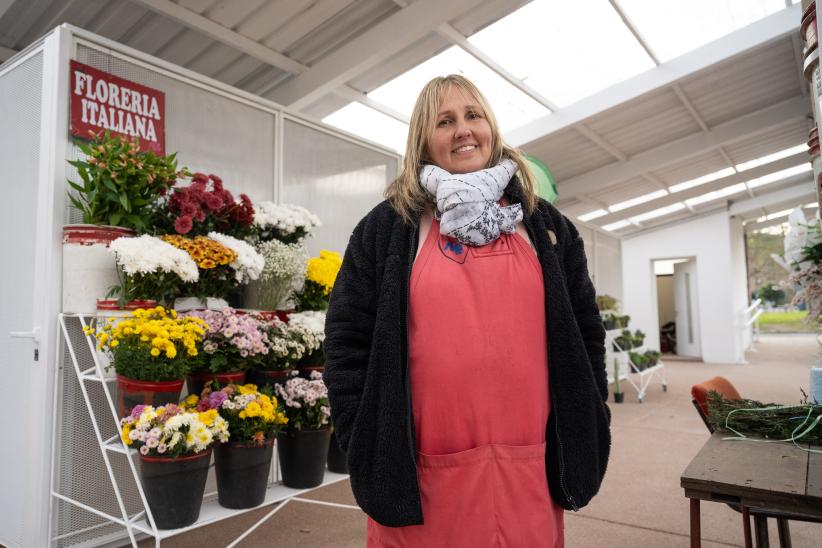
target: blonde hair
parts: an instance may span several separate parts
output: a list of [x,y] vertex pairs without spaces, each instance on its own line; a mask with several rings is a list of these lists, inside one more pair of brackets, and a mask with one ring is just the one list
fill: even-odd
[[427,209],[433,206],[434,199],[422,186],[419,181],[419,173],[423,166],[431,162],[428,158],[428,145],[435,128],[439,109],[445,95],[453,86],[465,92],[477,102],[490,126],[492,135],[491,154],[486,168],[496,165],[504,158],[509,158],[517,164],[520,172],[520,182],[522,190],[522,205],[527,213],[532,213],[537,201],[535,180],[522,153],[504,142],[495,116],[488,102],[476,86],[468,79],[460,75],[452,74],[444,77],[436,77],[426,84],[418,96],[411,118],[402,169],[399,175],[385,190],[384,195],[397,213],[401,215],[406,222],[410,224]]

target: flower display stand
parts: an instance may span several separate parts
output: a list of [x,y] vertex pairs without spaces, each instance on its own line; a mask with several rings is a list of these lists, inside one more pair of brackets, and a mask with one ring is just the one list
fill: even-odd
[[[297,501],[360,510],[355,506],[323,502],[299,497],[312,489],[296,489],[285,487],[280,479],[278,458],[274,457],[268,477],[264,500],[260,506],[246,509],[227,509],[218,504],[214,471],[210,470],[199,518],[194,524],[183,528],[166,530],[157,528],[139,478],[138,452],[126,446],[120,439],[120,429],[113,392],[114,379],[104,374],[104,364],[92,338],[83,334],[83,329],[95,320],[93,315],[59,314],[58,320],[65,365],[56,372],[55,399],[58,403],[54,424],[55,451],[52,457],[51,504],[52,526],[49,536],[52,546],[81,543],[87,534],[89,540],[82,545],[100,545],[126,541],[136,548],[139,539],[155,538],[155,546],[159,547],[164,539],[264,506],[272,506],[271,510],[230,544],[234,546],[291,501]],[[321,487],[347,479],[347,475],[326,471]],[[86,521],[89,513],[99,518],[96,525],[74,530],[71,524]]]
[[654,380],[659,381],[662,387],[663,391],[667,391],[667,385],[665,373],[665,365],[661,360],[655,365],[642,370],[636,364],[631,361],[630,352],[638,352],[646,350],[645,346],[623,350],[616,340],[625,328],[619,328],[612,330],[607,330],[605,343],[606,347],[606,369],[608,373],[608,383],[614,382],[612,365],[615,359],[619,360],[620,364],[618,369],[620,381],[625,380],[636,390],[638,402],[642,403],[650,385]]

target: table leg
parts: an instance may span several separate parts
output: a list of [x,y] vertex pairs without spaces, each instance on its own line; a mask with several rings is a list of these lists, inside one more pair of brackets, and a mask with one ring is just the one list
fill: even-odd
[[691,548],[701,548],[701,536],[700,513],[700,500],[696,498],[692,498],[690,501],[690,526]]
[[755,514],[754,517],[754,522],[756,533],[757,548],[769,548],[769,543],[767,519],[763,516]]
[[786,518],[777,518],[778,533],[780,545],[780,548],[792,548],[791,538],[790,534],[789,523]]
[[743,520],[744,544],[745,548],[752,548],[752,536],[750,522],[750,515],[749,508],[745,506],[742,506],[741,509]]

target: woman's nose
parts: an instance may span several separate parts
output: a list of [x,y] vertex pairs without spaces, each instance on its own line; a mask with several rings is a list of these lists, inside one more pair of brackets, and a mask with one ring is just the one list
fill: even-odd
[[464,122],[457,122],[455,132],[455,139],[459,139],[467,137],[471,135],[471,131],[469,126]]

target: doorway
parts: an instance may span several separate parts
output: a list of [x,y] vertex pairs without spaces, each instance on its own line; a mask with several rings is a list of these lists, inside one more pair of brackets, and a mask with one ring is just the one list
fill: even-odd
[[660,350],[666,355],[693,358],[701,358],[701,339],[698,302],[697,267],[696,258],[684,258],[657,260],[653,262],[656,284],[659,326],[660,326]]

